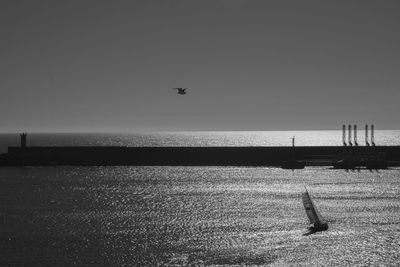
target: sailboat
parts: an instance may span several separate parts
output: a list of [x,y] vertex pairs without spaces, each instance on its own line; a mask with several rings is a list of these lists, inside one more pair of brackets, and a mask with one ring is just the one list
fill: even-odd
[[302,199],[305,210],[310,222],[310,225],[308,229],[310,231],[306,234],[310,234],[319,231],[323,231],[328,229],[328,225],[324,220],[318,211],[311,198],[307,190],[306,188],[306,190],[302,195]]

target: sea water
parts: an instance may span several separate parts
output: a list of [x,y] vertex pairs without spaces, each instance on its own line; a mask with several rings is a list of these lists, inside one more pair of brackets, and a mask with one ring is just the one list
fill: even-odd
[[[230,132],[161,132],[139,133],[111,133],[107,134],[95,133],[54,133],[48,134],[28,133],[27,142],[28,146],[128,146],[132,147],[137,146],[291,146],[293,136],[295,139],[295,145],[300,146],[342,146],[342,131],[232,131]],[[374,140],[377,145],[400,145],[400,130],[376,130]],[[0,134],[0,153],[5,153],[8,146],[20,146],[20,138],[18,134]],[[358,131],[358,143],[365,146],[365,138],[362,131]],[[370,135],[368,141],[371,142]]]
[[[354,171],[334,170],[322,167],[308,167],[302,170],[284,170],[276,168],[234,167],[128,167],[85,167],[62,166],[56,167],[0,167],[0,266],[185,266],[230,266],[234,265],[285,266],[289,265],[310,266],[396,265],[400,263],[400,172],[399,168],[377,171]],[[137,145],[139,139],[152,141],[143,145],[166,145],[183,143],[181,137],[185,135],[196,144],[221,144],[214,140],[226,140],[222,145],[238,145],[237,138],[221,133],[183,134],[168,133],[163,143],[160,134],[141,137],[129,144],[125,141],[128,135],[124,135],[119,139],[110,135],[83,135],[88,141],[83,141],[76,135],[37,135],[28,140],[46,145],[104,144],[97,140],[109,140],[103,145]],[[329,224],[329,230],[304,237],[308,223],[301,199],[306,186],[321,214]],[[242,145],[259,144],[262,139],[257,133],[232,133],[239,136],[253,136],[253,140],[242,137]],[[340,144],[341,135],[335,132],[333,137],[320,136],[316,139],[328,140]],[[396,132],[392,132],[393,140],[390,144],[397,142]],[[273,145],[271,136],[264,144]],[[294,133],[286,133],[288,139]]]

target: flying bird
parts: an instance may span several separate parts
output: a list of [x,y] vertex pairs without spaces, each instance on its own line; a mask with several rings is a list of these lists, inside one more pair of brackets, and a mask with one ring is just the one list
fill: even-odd
[[186,93],[186,89],[188,88],[172,88],[179,91],[176,92],[181,95],[187,94]]

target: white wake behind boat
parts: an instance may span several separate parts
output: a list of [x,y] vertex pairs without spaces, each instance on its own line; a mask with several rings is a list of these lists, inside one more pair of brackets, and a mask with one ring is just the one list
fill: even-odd
[[312,232],[323,231],[329,229],[328,224],[324,220],[318,211],[311,198],[307,190],[306,188],[306,190],[302,195],[302,199],[305,210],[310,222],[310,226],[308,229]]

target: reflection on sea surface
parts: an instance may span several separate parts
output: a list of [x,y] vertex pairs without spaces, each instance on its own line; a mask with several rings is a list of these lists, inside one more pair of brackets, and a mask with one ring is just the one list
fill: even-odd
[[[297,146],[342,146],[342,131],[242,131],[220,132],[179,132],[129,133],[123,134],[119,133],[103,134],[85,133],[87,134],[77,133],[73,134],[69,133],[47,134],[28,133],[28,146],[128,146],[132,147],[139,146],[218,146],[291,146],[292,137],[295,136]],[[375,141],[377,145],[400,145],[400,130],[379,130],[375,132]],[[20,146],[20,138],[18,134],[0,134],[0,153],[5,153],[8,146]],[[360,137],[359,144],[364,145],[363,141]]]
[[[201,265],[317,265],[321,266],[395,264],[399,262],[400,236],[400,170],[348,172],[321,168],[309,168],[294,171],[268,168],[166,167],[40,167],[36,168],[0,168],[0,175],[0,243],[1,255],[0,265],[25,265],[30,266],[88,264],[100,265],[141,266],[168,265],[172,266]],[[303,237],[308,223],[301,200],[305,185],[322,215],[329,222],[330,230]]]

